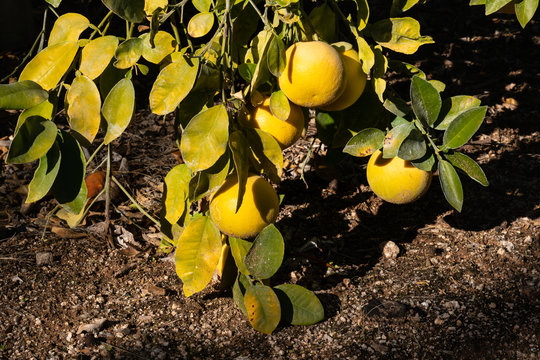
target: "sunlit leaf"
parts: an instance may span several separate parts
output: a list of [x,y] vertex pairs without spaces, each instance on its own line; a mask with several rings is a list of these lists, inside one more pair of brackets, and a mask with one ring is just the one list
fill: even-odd
[[269,72],[278,78],[285,69],[286,64],[285,45],[282,39],[274,35],[271,40],[267,52],[267,56],[266,56]]
[[377,22],[372,26],[371,33],[374,40],[379,44],[394,51],[406,54],[414,54],[420,46],[426,44],[434,43],[433,39],[429,36],[420,36],[420,25],[418,21],[409,17],[405,17],[403,18],[393,18],[381,20]]
[[28,118],[33,116],[37,116],[41,117],[46,120],[51,120],[53,116],[54,105],[48,100],[45,100],[37,105],[22,111],[18,118],[18,119],[14,133],[16,134],[22,125],[26,120]]
[[214,14],[210,12],[202,12],[204,13],[199,13],[193,16],[189,21],[187,28],[188,33],[191,37],[198,38],[203,36],[209,33],[213,26],[214,22]]
[[57,18],[54,24],[49,37],[48,46],[50,46],[64,42],[74,42],[78,40],[80,35],[83,31],[87,29],[90,24],[89,20],[84,16],[80,14],[76,13],[67,13]]
[[423,79],[426,79],[426,76],[424,72],[417,67],[411,64],[403,62],[398,60],[392,59],[393,60],[389,60],[388,64],[390,68],[390,69],[403,74],[411,77],[415,75],[416,75]]
[[165,207],[165,218],[169,223],[174,224],[179,220],[186,210],[185,208],[186,200],[188,196],[189,188],[189,184],[191,177],[191,173],[185,164],[181,164],[174,167],[165,177],[165,185],[166,189],[164,205]]
[[60,168],[61,156],[59,145],[55,143],[44,156],[40,158],[39,165],[35,172],[33,177],[28,187],[28,193],[26,203],[31,203],[39,200],[45,196],[51,188]]
[[459,95],[461,96],[456,96],[446,99],[442,102],[442,107],[436,124],[435,129],[440,130],[446,130],[452,121],[459,115],[465,111],[480,106],[481,101],[475,97],[463,95]]
[[521,26],[524,28],[528,22],[532,19],[537,10],[539,4],[539,0],[516,0],[515,3],[515,9],[517,18]]
[[246,267],[252,276],[261,279],[268,279],[277,272],[283,260],[284,252],[284,241],[282,236],[278,229],[272,224],[266,227],[258,234],[245,258],[245,263]]
[[48,99],[48,95],[47,91],[43,90],[41,86],[33,81],[27,80],[16,82],[10,84],[0,84],[0,109],[9,109],[13,110],[24,109],[28,109],[38,105]]
[[188,94],[192,88],[196,79],[200,61],[196,58],[191,58],[189,64],[184,57],[181,59],[168,65],[161,70],[154,83],[150,93],[150,107],[153,113],[160,115],[165,115],[173,111]]
[[168,6],[168,0],[145,0],[145,2],[144,11],[147,16],[152,16],[155,10],[159,8],[164,9]]
[[76,55],[79,47],[77,42],[64,42],[45,48],[34,57],[26,66],[19,77],[19,81],[31,80],[39,84],[45,90],[49,90],[55,87],[67,71]]
[[281,314],[280,303],[274,291],[270,287],[262,285],[255,285],[247,288],[244,297],[244,303],[249,321],[255,330],[270,335],[280,322]]
[[189,199],[192,201],[197,201],[207,195],[214,193],[224,182],[230,170],[230,154],[226,151],[216,163],[208,169],[196,173],[190,181],[189,188]]
[[397,126],[391,129],[386,136],[384,140],[383,147],[383,158],[387,159],[397,156],[400,146],[410,133],[414,127],[414,123],[405,123]]
[[194,117],[189,123],[182,134],[180,147],[183,159],[192,172],[196,172],[210,168],[225,153],[228,143],[228,136],[229,120],[226,108],[221,104],[203,111]]
[[219,230],[209,217],[203,216],[194,219],[188,224],[179,239],[175,255],[176,271],[183,283],[183,289],[184,295],[188,297],[204,289],[211,280],[219,260],[222,242]]
[[19,164],[31,162],[44,156],[54,144],[56,138],[57,128],[54,123],[39,116],[31,116],[22,124],[19,130],[15,135],[10,147],[7,158],[7,163]]
[[152,63],[156,64],[160,63],[163,59],[174,51],[176,46],[176,41],[172,35],[167,32],[163,31],[158,31],[154,38],[154,47],[150,42],[150,34],[146,33],[140,36],[143,41],[143,48],[142,55],[144,59]]
[[392,3],[391,12],[391,16],[395,16],[410,9],[414,6],[420,3],[421,4],[422,4],[428,1],[426,0],[393,0]]
[[386,109],[392,113],[397,116],[402,117],[406,116],[410,111],[409,105],[408,105],[406,101],[398,97],[394,97],[390,96],[385,99],[383,105]]
[[270,97],[270,105],[269,103],[270,110],[274,116],[284,121],[288,119],[290,114],[291,108],[290,103],[288,99],[281,89],[272,93]]
[[87,190],[84,178],[86,167],[86,161],[84,155],[80,146],[76,139],[62,130],[59,143],[61,155],[60,168],[55,180],[51,188],[51,192],[59,203],[67,210],[73,214],[78,214],[84,206],[87,196]]
[[212,1],[210,0],[192,0],[193,6],[200,12],[208,12],[212,3]]
[[257,55],[258,55],[256,60],[257,64],[255,69],[253,75],[250,85],[251,85],[251,93],[255,92],[258,87],[269,79],[270,73],[267,63],[267,55],[269,46],[272,39],[274,35],[269,31],[263,30],[258,34],[257,39],[258,39],[256,48],[252,47],[252,49],[257,49]]
[[382,130],[375,128],[368,128],[359,132],[348,141],[343,150],[343,152],[347,153],[353,156],[360,157],[368,156],[377,150],[382,147],[385,136],[384,132]]
[[56,8],[60,5],[62,0],[44,0],[48,3],[55,8]]
[[79,68],[80,72],[93,80],[101,75],[107,67],[114,55],[118,46],[119,42],[118,38],[115,36],[103,36],[90,41],[83,49],[81,53],[81,60]]
[[312,292],[299,285],[291,284],[282,284],[274,287],[275,292],[280,302],[282,320],[293,325],[311,325],[323,320],[324,318],[324,309],[318,297]]
[[102,111],[103,116],[107,123],[107,128],[104,140],[104,144],[108,144],[120,136],[130,123],[135,107],[135,92],[132,81],[128,79],[122,79],[113,87],[107,96],[103,104]]
[[144,13],[145,4],[145,0],[102,0],[103,4],[117,15],[126,20],[134,23],[138,23],[142,22],[145,17],[145,11]]
[[486,0],[485,15],[489,15],[497,11],[503,7],[512,0]]
[[439,93],[432,84],[418,76],[414,76],[412,79],[410,90],[411,101],[414,113],[422,123],[432,126],[438,118],[442,105],[442,101]]
[[359,55],[359,59],[362,63],[362,70],[365,74],[369,74],[371,69],[375,63],[375,55],[372,49],[363,37],[358,36],[356,38],[359,51],[358,50]]
[[253,131],[248,131],[248,141],[256,161],[258,170],[269,177],[274,182],[279,183],[283,170],[283,155],[281,147],[275,138],[271,135],[259,129],[253,129]]
[[369,5],[367,0],[355,0],[357,8],[357,30],[360,31],[364,29],[367,26],[369,18],[370,12]]
[[244,261],[245,257],[252,245],[252,242],[245,240],[233,237],[229,237],[229,243],[231,248],[231,252],[235,261],[237,267],[240,272],[245,275],[250,275],[249,271],[246,266]]
[[461,182],[457,173],[453,166],[449,162],[445,160],[439,160],[438,166],[439,176],[440,183],[445,197],[449,204],[453,207],[460,213],[462,208],[463,202],[463,191]]
[[139,38],[131,38],[121,43],[117,48],[115,54],[116,62],[115,60],[114,66],[120,69],[126,69],[131,67],[136,64],[142,55],[143,49],[143,40]]
[[450,124],[444,134],[442,150],[449,149],[454,149],[463,145],[476,133],[483,121],[487,110],[487,106],[483,106],[470,109],[458,115]]
[[471,158],[464,154],[457,152],[445,153],[445,158],[454,166],[458,168],[467,174],[470,178],[474,180],[483,186],[489,186],[488,180],[484,172],[480,166]]
[[66,100],[68,120],[71,128],[92,143],[99,129],[101,118],[101,100],[98,88],[92,80],[82,74],[81,76],[76,76],[66,94]]

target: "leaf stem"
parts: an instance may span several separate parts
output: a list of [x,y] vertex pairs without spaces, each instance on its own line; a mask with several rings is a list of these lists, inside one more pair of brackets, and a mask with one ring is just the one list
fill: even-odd
[[112,11],[109,11],[101,21],[96,28],[91,34],[89,38],[89,40],[92,40],[95,35],[99,32],[99,30],[105,23],[110,17],[113,13]]
[[112,180],[120,189],[129,199],[137,208],[139,211],[153,222],[159,227],[161,226],[160,222],[153,217],[145,211],[142,207],[121,184],[114,176],[111,176]]
[[106,238],[109,232],[110,218],[110,194],[111,162],[111,157],[110,144],[107,144],[107,164],[105,182],[105,224],[103,237]]
[[46,230],[48,226],[51,216],[59,209],[60,205],[57,204],[47,215],[46,217],[46,221],[44,227],[41,238],[41,242],[45,240],[45,236]]
[[91,155],[88,159],[87,162],[88,163],[90,163],[97,154],[101,149],[104,145],[104,143],[102,142]]

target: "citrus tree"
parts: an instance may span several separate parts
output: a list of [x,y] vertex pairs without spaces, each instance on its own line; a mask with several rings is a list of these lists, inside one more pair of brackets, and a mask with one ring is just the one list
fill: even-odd
[[[232,287],[234,300],[256,330],[270,334],[281,321],[299,325],[316,323],[324,318],[324,310],[317,296],[299,285],[283,284],[272,287],[269,279],[278,271],[284,256],[284,238],[273,224],[278,216],[280,199],[271,183],[279,183],[282,174],[284,150],[300,138],[310,119],[315,118],[318,137],[329,149],[360,157],[370,156],[367,177],[372,189],[385,200],[397,203],[413,202],[427,190],[436,169],[445,198],[460,212],[464,195],[456,168],[486,187],[489,183],[477,162],[457,150],[475,134],[484,119],[487,108],[472,96],[441,97],[445,84],[428,78],[419,68],[392,58],[393,53],[412,54],[422,45],[433,43],[431,36],[421,35],[419,22],[403,13],[426,0],[395,0],[385,10],[389,17],[373,21],[370,15],[371,2],[327,0],[316,4],[298,0],[101,0],[108,12],[99,24],[92,24],[84,14],[67,13],[57,17],[51,30],[40,34],[35,45],[42,43],[15,82],[0,85],[0,108],[21,110],[6,162],[16,164],[39,162],[29,186],[26,202],[37,202],[50,192],[59,203],[57,215],[76,227],[99,193],[108,193],[112,180],[123,188],[110,172],[110,147],[129,125],[135,111],[134,77],[147,77],[151,66],[159,71],[152,84],[148,101],[152,113],[163,116],[174,114],[175,137],[183,162],[170,170],[164,180],[163,208],[159,224],[163,234],[162,251],[175,251],[176,272],[182,281],[186,297],[205,289],[217,270],[224,286]],[[385,76],[389,69],[411,77],[409,97],[403,98],[386,84]],[[539,1],[525,0],[515,2],[516,14],[522,26],[531,18]],[[87,176],[87,166],[104,147],[109,151],[105,169]],[[486,11],[501,8],[509,1],[484,1]],[[60,130],[55,122],[59,114],[65,114],[70,130]],[[47,0],[46,12],[53,12],[62,0]],[[83,147],[94,150],[89,158],[84,157]]]

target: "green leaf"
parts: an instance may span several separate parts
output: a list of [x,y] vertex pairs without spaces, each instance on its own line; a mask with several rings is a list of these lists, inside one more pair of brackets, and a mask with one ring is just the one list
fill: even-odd
[[394,127],[396,127],[403,124],[408,124],[411,122],[406,119],[399,116],[396,116],[394,120],[391,122],[391,126]]
[[18,119],[16,127],[14,133],[16,134],[22,125],[26,120],[28,118],[32,116],[37,116],[41,117],[46,120],[51,120],[53,115],[54,105],[48,100],[46,100],[33,107],[27,109],[21,112]]
[[138,23],[142,22],[145,17],[144,7],[146,2],[143,0],[102,0],[102,3],[110,10],[123,19],[134,23]]
[[115,52],[115,58],[118,59],[114,62],[114,66],[120,69],[127,69],[135,65],[142,55],[143,51],[143,40],[139,38],[131,38],[121,43],[117,48]]
[[101,118],[101,100],[99,90],[93,81],[82,74],[81,76],[76,76],[66,94],[66,104],[68,119],[71,129],[81,135],[91,143],[92,143],[99,129]]
[[353,156],[360,157],[369,156],[378,149],[382,147],[385,138],[385,134],[382,130],[375,128],[368,128],[359,132],[348,141],[343,150],[343,152],[347,153]]
[[88,203],[88,200],[87,200],[85,204],[81,209],[79,213],[75,214],[74,214],[70,212],[66,209],[65,208],[61,208],[57,211],[55,215],[60,219],[65,220],[68,225],[70,228],[74,228],[78,226],[84,217],[85,213],[85,211],[86,203]]
[[257,236],[252,246],[244,259],[247,268],[251,275],[259,279],[268,279],[277,272],[283,260],[284,252],[284,241],[282,236],[278,229],[272,224],[264,228]]
[[192,89],[196,79],[199,66],[199,61],[196,57],[191,59],[189,64],[184,57],[170,64],[161,70],[152,87],[150,94],[150,107],[153,113],[160,115],[165,115],[173,111],[188,94]]
[[69,68],[79,48],[77,41],[73,42],[67,42],[61,43],[47,47],[37,54],[24,68],[18,81],[31,80],[39,84],[43,89],[48,91],[56,86]]
[[369,5],[367,0],[355,0],[357,8],[357,31],[361,31],[367,26],[370,14],[370,12]]
[[44,0],[48,3],[55,8],[56,8],[60,5],[62,0]]
[[208,12],[210,9],[212,2],[211,0],[192,0],[192,2],[195,8],[200,12]]
[[515,3],[516,16],[522,28],[525,28],[526,24],[532,19],[537,9],[539,4],[539,0],[516,0]]
[[419,3],[423,4],[424,3],[428,1],[426,0],[393,0],[390,14],[393,16],[399,15],[399,14],[408,10]]
[[414,123],[405,123],[397,126],[391,129],[387,134],[384,140],[383,147],[383,158],[387,159],[392,158],[398,156],[399,149],[404,140],[407,138],[414,127]]
[[241,63],[238,68],[238,72],[243,79],[248,82],[251,82],[252,79],[256,68],[256,64],[250,63]]
[[119,42],[118,38],[115,36],[102,36],[91,41],[82,49],[81,56],[81,60],[79,68],[80,72],[93,80],[100,76],[104,71],[114,56],[118,46]]
[[486,0],[486,4],[485,13],[487,15],[489,15],[499,10],[500,9],[512,0]]
[[460,213],[462,208],[463,202],[463,191],[461,182],[457,173],[455,169],[448,161],[444,160],[439,160],[438,168],[439,174],[439,178],[442,189],[445,197],[449,204],[453,207]]
[[486,0],[470,0],[469,4],[470,6],[479,5],[484,5],[486,4]]
[[[336,36],[336,16],[334,12],[327,2],[325,1],[322,5],[314,8],[309,15],[309,22],[316,32],[320,39],[330,43],[334,41]],[[307,26],[306,28],[309,32],[312,28]]]
[[375,63],[375,55],[372,49],[363,37],[357,35],[356,39],[359,51],[358,50],[359,55],[359,59],[362,64],[362,70],[365,74],[369,74],[371,70]]
[[184,295],[187,297],[204,289],[211,280],[219,260],[222,242],[220,231],[208,216],[203,216],[194,219],[188,224],[179,239],[175,255],[176,272],[182,281]]
[[107,130],[105,135],[104,142],[107,145],[121,135],[130,123],[135,107],[135,91],[131,80],[123,78],[111,90],[107,96],[103,104],[102,113],[107,123]]
[[143,41],[143,45],[142,54],[143,58],[149,62],[154,64],[158,64],[166,57],[170,54],[173,53],[176,47],[176,41],[172,35],[167,32],[163,31],[158,31],[155,35],[153,42],[153,46],[150,42],[150,33],[146,33],[140,36]]
[[446,89],[446,84],[441,81],[437,80],[431,80],[427,81],[440,93],[445,91],[444,90]]
[[283,154],[280,146],[276,139],[271,135],[259,129],[252,129],[247,131],[247,136],[254,160],[256,162],[255,167],[264,174],[268,176],[273,182],[279,183],[281,180],[283,165]]
[[443,139],[443,145],[441,150],[454,149],[463,145],[474,135],[481,125],[487,110],[487,106],[471,108],[457,116],[450,124],[444,134]]
[[245,257],[252,245],[252,242],[238,238],[233,237],[229,237],[229,244],[231,248],[231,252],[235,261],[237,267],[240,272],[245,275],[250,275],[249,271],[246,266],[244,261]]
[[424,156],[418,159],[414,160],[411,161],[412,165],[421,170],[428,171],[433,171],[433,170],[435,163],[435,157],[433,152],[430,147],[428,148]]
[[189,190],[189,183],[191,179],[191,173],[185,164],[180,164],[171,169],[165,178],[165,188],[164,195],[165,199],[164,203],[165,207],[165,218],[169,223],[174,224],[179,220],[184,213]]
[[64,42],[74,42],[78,40],[80,35],[83,31],[87,29],[90,24],[89,20],[84,16],[80,14],[76,13],[67,13],[57,18],[54,24],[49,37],[48,46],[50,46]]
[[230,134],[229,139],[229,147],[231,151],[235,167],[238,180],[238,188],[237,203],[235,212],[237,212],[241,205],[243,200],[248,173],[249,169],[248,146],[247,140],[241,131],[237,130]]
[[39,116],[30,116],[21,126],[18,132],[16,133],[9,150],[7,158],[7,163],[17,164],[28,163],[41,158],[46,154],[53,145],[55,141],[57,132],[57,128],[54,123]]
[[289,100],[284,93],[280,90],[279,90],[272,93],[270,97],[270,105],[269,103],[270,110],[274,116],[281,120],[286,121],[289,117],[291,109]]
[[389,60],[388,64],[391,70],[404,74],[411,77],[415,75],[416,75],[423,79],[426,79],[426,76],[424,72],[417,67],[411,64],[407,63],[397,60]]
[[229,120],[227,111],[224,105],[220,104],[201,112],[192,119],[182,133],[180,149],[185,162],[192,172],[196,172],[210,168],[225,153],[228,143],[228,138]]
[[274,291],[270,287],[262,285],[255,285],[247,288],[244,297],[244,304],[247,311],[247,315],[250,322],[254,329],[262,333],[271,334],[280,322],[281,314],[280,303]]
[[440,130],[446,130],[450,124],[457,116],[466,111],[473,108],[480,106],[481,101],[475,97],[463,95],[459,95],[461,96],[456,96],[446,99],[442,103],[442,107],[439,116],[439,118],[436,123],[435,129]]
[[471,178],[483,186],[489,186],[488,180],[483,170],[473,159],[466,155],[458,152],[451,152],[444,155],[447,160],[454,166],[460,169]]
[[383,105],[386,109],[392,113],[397,116],[402,117],[406,116],[410,111],[409,105],[408,105],[406,101],[398,97],[394,97],[390,96],[385,99]]
[[189,199],[192,201],[197,201],[207,195],[214,193],[224,182],[229,172],[230,166],[230,154],[226,151],[216,163],[208,169],[198,172],[191,180],[189,184]]
[[233,298],[238,307],[246,317],[247,316],[247,312],[244,301],[244,296],[246,291],[251,285],[249,281],[247,276],[243,274],[239,274],[233,286]]
[[442,101],[439,93],[435,87],[427,81],[417,76],[413,76],[411,83],[410,93],[413,110],[415,114],[422,123],[431,126],[434,124],[438,117],[442,106]]
[[214,24],[214,14],[210,12],[203,12],[195,15],[190,19],[187,28],[188,33],[191,37],[196,38],[202,37],[209,33],[212,28]]
[[371,34],[374,40],[379,44],[391,50],[406,54],[414,54],[420,46],[426,44],[434,43],[433,39],[429,36],[420,36],[420,25],[418,21],[410,17],[404,17],[402,18],[393,18],[381,20],[375,23],[371,29]]
[[323,320],[324,318],[324,309],[318,297],[312,292],[299,285],[289,284],[282,284],[274,287],[276,293],[280,302],[282,320],[293,325],[311,325]]
[[285,45],[282,39],[274,35],[271,40],[267,52],[267,63],[269,71],[276,77],[279,77],[284,70],[286,65]]
[[84,179],[86,168],[86,160],[79,144],[74,137],[63,131],[61,131],[59,144],[61,153],[60,168],[55,180],[51,188],[51,192],[59,203],[67,210],[73,214],[78,214],[84,206],[86,199],[87,191]]
[[25,80],[26,81],[15,82],[11,84],[0,84],[0,109],[11,109],[9,110],[28,109],[34,107],[48,99],[48,95],[47,91],[43,90],[41,86],[33,81]]
[[61,157],[60,148],[56,142],[49,150],[46,155],[40,158],[39,165],[35,172],[33,177],[28,187],[28,193],[26,203],[31,203],[39,200],[45,196],[51,188],[60,168]]
[[427,148],[426,141],[423,136],[421,132],[417,129],[413,128],[410,133],[405,140],[404,140],[399,148],[398,157],[404,160],[410,161],[422,158],[426,154]]
[[317,131],[317,136],[324,144],[328,145],[332,145],[332,141],[335,134],[339,126],[336,117],[329,113],[323,112],[318,111],[315,118]]

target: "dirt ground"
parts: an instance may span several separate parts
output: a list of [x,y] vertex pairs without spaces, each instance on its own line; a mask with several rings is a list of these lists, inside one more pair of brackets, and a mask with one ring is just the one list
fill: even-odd
[[[315,291],[325,308],[325,320],[313,326],[279,326],[271,336],[255,332],[233,302],[230,292],[220,292],[212,286],[188,299],[182,295],[182,285],[169,258],[157,251],[158,230],[120,195],[113,197],[112,221],[117,231],[114,248],[95,234],[103,220],[103,204],[98,204],[82,226],[72,231],[53,218],[42,240],[46,214],[55,206],[51,199],[32,206],[22,205],[35,164],[17,166],[0,164],[0,359],[310,359],[540,359],[540,118],[538,109],[540,62],[540,25],[534,21],[524,30],[508,15],[484,17],[480,8],[447,8],[434,1],[412,14],[421,19],[423,34],[433,35],[437,44],[423,47],[415,56],[403,57],[446,85],[445,97],[461,94],[476,95],[489,107],[487,121],[464,151],[480,162],[491,183],[486,189],[462,176],[466,201],[462,213],[455,212],[445,201],[436,177],[426,197],[405,207],[385,203],[372,194],[365,179],[366,159],[348,158],[329,174],[312,170],[312,159],[306,168],[307,189],[298,172],[314,133],[313,129],[286,154],[287,164],[284,179],[277,189],[285,196],[277,225],[286,240],[286,258],[274,281],[300,284]],[[164,176],[176,163],[171,124],[142,109],[119,141],[115,142],[113,159],[116,175],[143,206],[157,217]],[[16,114],[1,113],[0,154],[16,121]]]

